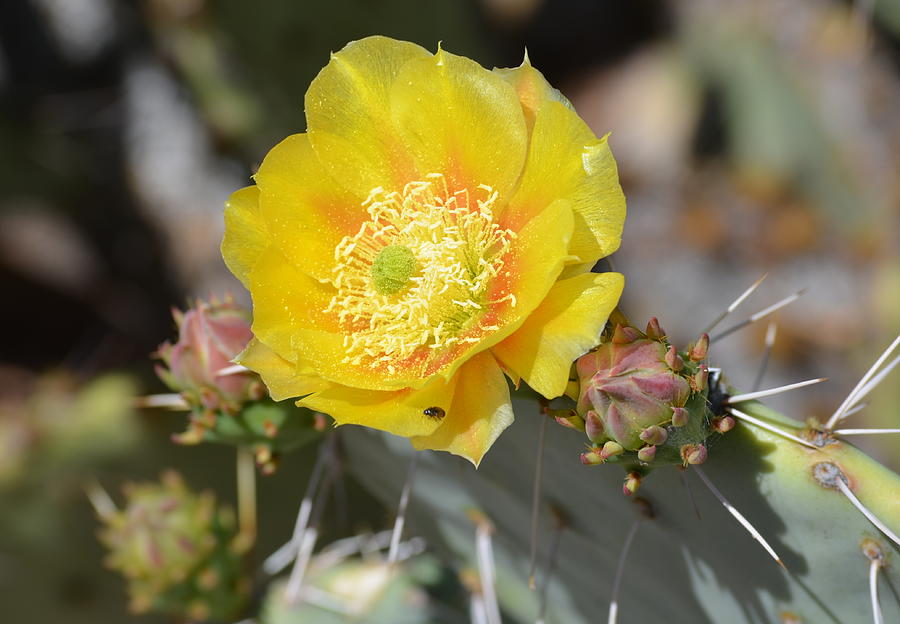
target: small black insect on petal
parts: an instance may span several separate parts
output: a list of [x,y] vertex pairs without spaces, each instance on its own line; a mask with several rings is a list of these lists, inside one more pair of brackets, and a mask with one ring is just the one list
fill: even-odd
[[424,415],[436,419],[440,419],[444,418],[445,414],[445,410],[440,407],[428,407],[423,411]]

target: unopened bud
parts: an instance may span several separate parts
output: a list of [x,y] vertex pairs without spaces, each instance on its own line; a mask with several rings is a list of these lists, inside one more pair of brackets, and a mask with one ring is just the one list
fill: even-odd
[[689,379],[689,383],[693,392],[702,392],[707,387],[708,375],[708,368],[703,364],[698,371]]
[[680,356],[678,355],[674,346],[670,346],[665,355],[665,361],[671,370],[677,372],[683,369],[684,363]]
[[623,492],[627,497],[632,495],[639,489],[641,482],[641,475],[636,472],[630,472],[626,477],[623,487]]
[[694,362],[699,362],[706,359],[708,354],[709,342],[709,336],[705,332],[691,348],[688,354],[689,359]]
[[582,464],[587,465],[596,465],[604,463],[605,459],[601,455],[601,449],[596,447],[582,453],[580,457]]
[[657,317],[652,317],[648,323],[646,330],[646,335],[648,339],[660,341],[666,334],[660,326]]
[[729,416],[725,416],[712,419],[711,424],[714,430],[721,434],[724,434],[733,429],[736,423],[733,417]]
[[624,448],[618,443],[611,440],[606,442],[600,452],[601,459],[605,460],[610,458],[621,454],[624,452]]
[[690,417],[690,412],[686,408],[680,407],[676,407],[672,409],[672,425],[676,427],[682,427],[688,424]]
[[573,410],[552,410],[550,411],[557,423],[565,427],[579,431],[585,431],[585,421]]
[[615,344],[625,344],[633,342],[641,337],[641,336],[638,330],[632,327],[628,326],[617,325],[614,332],[611,342]]
[[657,425],[653,425],[644,429],[639,436],[641,440],[651,445],[663,444],[667,440],[668,436],[667,432],[664,428]]
[[638,450],[637,454],[640,461],[647,462],[651,462],[655,458],[657,450],[657,446],[647,446]]
[[680,452],[683,461],[685,465],[696,465],[704,463],[707,458],[707,450],[705,446],[701,444],[686,444],[681,447]]
[[605,429],[602,421],[596,411],[590,409],[585,416],[584,425],[584,430],[588,438],[594,443],[600,443],[605,437]]

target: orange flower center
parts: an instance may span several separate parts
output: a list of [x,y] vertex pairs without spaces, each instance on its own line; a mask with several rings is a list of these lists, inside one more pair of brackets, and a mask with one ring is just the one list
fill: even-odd
[[[451,193],[442,174],[430,174],[427,180],[408,183],[401,192],[387,192],[380,187],[373,190],[364,204],[370,217],[354,236],[344,238],[335,249],[336,262],[332,282],[337,290],[325,311],[335,313],[345,332],[345,363],[386,363],[389,372],[394,373],[393,362],[410,356],[422,349],[439,349],[466,342],[478,342],[481,338],[464,335],[475,327],[483,331],[497,330],[497,326],[480,326],[479,322],[488,306],[500,302],[488,299],[490,282],[504,269],[504,257],[516,233],[495,224],[494,212],[499,194],[483,184],[471,193],[467,189]],[[515,302],[514,296],[509,294],[499,301]]]

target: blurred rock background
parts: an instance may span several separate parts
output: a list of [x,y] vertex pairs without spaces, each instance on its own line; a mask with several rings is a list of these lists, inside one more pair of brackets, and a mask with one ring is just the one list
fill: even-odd
[[[0,602],[10,622],[123,622],[126,602],[119,579],[102,569],[93,518],[80,487],[85,478],[98,477],[114,492],[123,479],[155,475],[172,464],[200,487],[233,490],[231,448],[171,446],[167,435],[183,428],[183,416],[132,412],[129,395],[162,391],[147,356],[174,331],[169,310],[193,296],[230,291],[246,297],[220,261],[221,206],[231,191],[246,184],[262,156],[279,138],[304,129],[303,93],[332,50],[368,34],[383,34],[473,57],[486,66],[515,66],[527,45],[530,58],[572,101],[597,134],[609,132],[630,207],[622,248],[611,261],[628,279],[623,308],[638,323],[654,314],[682,345],[764,272],[770,277],[734,317],[737,321],[800,288],[809,288],[801,300],[778,314],[778,337],[764,387],[825,375],[829,383],[770,401],[797,418],[826,417],[900,328],[900,0],[760,0],[751,3],[732,0],[331,0],[327,2],[212,0],[11,0],[0,16],[0,281],[5,339],[0,342]],[[301,453],[261,485],[262,553],[288,535],[308,458]],[[757,374],[765,322],[714,345],[713,357],[739,386],[749,387]],[[900,426],[900,386],[895,377],[875,391],[868,409],[853,417],[853,426]],[[897,470],[900,466],[900,438],[858,440]],[[381,525],[385,512],[365,501],[354,508],[354,523]]]

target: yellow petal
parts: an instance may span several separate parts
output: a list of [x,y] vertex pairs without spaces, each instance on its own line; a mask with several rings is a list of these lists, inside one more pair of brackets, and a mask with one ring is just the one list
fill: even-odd
[[235,361],[259,374],[262,378],[269,391],[271,398],[277,402],[289,398],[301,396],[320,389],[327,385],[326,381],[317,376],[309,366],[299,365],[284,359],[254,337],[241,354],[236,357]]
[[245,286],[249,288],[249,275],[260,256],[269,245],[269,235],[259,210],[259,191],[254,185],[234,192],[226,202],[224,215],[225,225],[225,232],[221,247],[221,251],[226,264],[231,271]]
[[567,98],[549,84],[541,73],[532,66],[526,54],[521,66],[517,68],[496,68],[492,70],[513,86],[519,98],[529,129],[533,126],[537,112],[546,100],[557,101],[570,108],[572,107]]
[[417,178],[410,155],[397,133],[390,116],[389,91],[401,69],[412,60],[432,57],[426,50],[414,44],[377,36],[349,43],[332,57],[328,64],[312,82],[305,98],[308,134],[316,153],[335,179],[346,188],[364,194],[379,186],[389,189],[402,189],[404,184]]
[[625,198],[618,181],[616,165],[608,146],[606,137],[598,140],[593,133],[574,111],[559,102],[547,100],[537,113],[528,157],[520,186],[504,212],[504,220],[521,225],[526,222],[556,198],[568,199],[575,214],[575,228],[569,251],[575,258],[570,263],[581,265],[587,270],[599,259],[613,253],[619,246],[625,215]]
[[351,194],[338,185],[317,158],[306,134],[297,134],[284,139],[268,153],[255,177],[259,190],[259,211],[265,222],[272,241],[297,268],[320,280],[331,279],[334,262],[334,249],[343,237],[355,235],[362,221],[370,217],[361,205],[366,197]]
[[467,188],[471,193],[480,185],[486,185],[498,192],[502,199],[507,202],[521,173],[527,150],[527,132],[523,114],[514,89],[500,77],[469,59],[440,50],[433,57],[411,60],[402,69],[391,90],[391,109],[396,128],[408,149],[412,151],[418,171],[423,174],[436,172],[444,174],[451,192]]
[[411,442],[417,450],[430,449],[447,451],[466,458],[477,467],[484,455],[504,429],[512,423],[514,418],[506,380],[498,364],[490,353],[482,352],[470,359],[460,368],[455,377],[456,387],[450,407],[440,426],[431,435],[412,437]]
[[406,389],[395,391],[373,391],[331,383],[325,388],[298,401],[298,404],[330,415],[338,425],[351,424],[361,425],[403,436],[428,436],[442,424],[439,409],[446,413],[452,403],[456,379],[448,383],[441,379],[436,379],[419,390]]
[[249,276],[249,287],[253,300],[254,309],[252,330],[254,335],[285,359],[296,362],[293,339],[302,328],[313,328],[331,330],[336,328],[336,320],[324,312],[330,301],[334,291],[332,287],[321,283],[296,269],[276,247],[270,247],[261,254]]
[[492,349],[493,353],[504,365],[519,375],[535,390],[547,398],[556,398],[564,393],[568,380],[571,364],[579,357],[598,344],[609,314],[617,304],[624,285],[623,275],[616,273],[587,273],[557,282],[541,304],[515,333]]
[[497,328],[486,332],[475,327],[462,336],[473,340],[438,352],[428,363],[422,375],[426,377],[437,373],[448,379],[473,354],[486,350],[516,331],[541,302],[555,282],[568,256],[566,250],[572,235],[573,217],[567,201],[561,200],[554,203],[532,220],[520,231],[504,261],[504,271],[493,280],[487,299],[494,302],[481,318],[477,326]]

